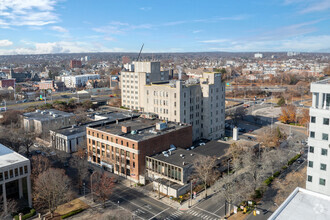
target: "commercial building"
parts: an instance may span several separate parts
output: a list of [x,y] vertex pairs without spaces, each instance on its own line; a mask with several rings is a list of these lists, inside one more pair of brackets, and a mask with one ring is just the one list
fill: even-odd
[[61,81],[64,82],[65,86],[68,88],[73,88],[84,87],[89,80],[93,80],[100,79],[100,75],[98,74],[85,74],[83,75],[66,76],[62,76],[61,79]]
[[135,70],[130,72],[122,72],[121,88],[122,90],[122,105],[126,107],[144,112],[156,113],[160,119],[177,122],[187,123],[193,125],[193,139],[196,140],[201,138],[214,139],[218,139],[224,135],[225,105],[225,86],[221,79],[221,74],[213,72],[204,72],[202,77],[198,79],[190,79],[186,81],[179,80],[173,81],[166,81],[168,75],[160,71],[160,66],[159,62],[134,62]]
[[132,119],[126,120],[118,120],[114,122],[88,126],[87,129],[87,141],[89,162],[90,161],[102,166],[110,171],[125,177],[136,182],[144,183],[145,179],[145,157],[153,155],[169,149],[171,145],[182,148],[190,147],[192,143],[192,129],[190,125],[170,122],[166,123],[161,121],[141,118],[136,118],[135,115]]
[[19,199],[26,198],[27,203],[29,207],[32,207],[31,186],[30,176],[31,172],[30,163],[29,159],[28,159],[6,147],[0,143],[0,182],[1,186],[0,190],[0,194],[3,200],[3,208],[4,212],[7,212],[7,201],[9,198],[14,199]]
[[[167,151],[162,152],[162,154],[158,154],[151,156],[146,156],[146,163],[147,175],[153,182],[153,189],[169,196],[179,197],[179,196],[184,194],[190,190],[190,184],[194,185],[198,182],[189,183],[192,181],[194,174],[194,169],[193,164],[196,159],[201,156],[205,156],[216,157],[217,161],[216,164],[221,164],[226,158],[225,154],[230,146],[230,144],[220,141],[212,141],[205,144],[205,143],[199,146],[194,146],[190,148],[186,149],[171,149]],[[226,167],[220,166],[222,169]]]
[[81,68],[82,67],[82,63],[81,60],[70,60],[70,68]]
[[78,146],[86,146],[86,127],[92,125],[114,122],[121,119],[129,119],[133,116],[118,112],[111,112],[104,114],[98,114],[94,116],[94,121],[90,122],[80,125],[74,125],[56,130],[50,130],[50,137],[51,147],[64,152],[68,153],[72,153],[78,151]]
[[325,79],[325,80],[313,83],[311,83],[312,102],[312,106],[310,109],[310,116],[308,145],[309,145],[308,157],[307,174],[306,189],[316,192],[324,194],[330,196],[330,142],[329,138],[330,130],[330,122],[329,124],[330,116],[330,79]]
[[330,211],[329,207],[330,201],[330,196],[325,195],[308,190],[297,187],[290,195],[267,220],[286,220],[291,219],[308,220],[312,219],[319,220],[326,220],[330,219]]
[[261,53],[257,53],[253,55],[255,56],[253,57],[258,58],[263,58],[263,54]]
[[15,88],[15,84],[16,80],[14,79],[1,79],[0,82],[0,88],[10,88],[10,86],[13,90]]
[[38,83],[39,89],[40,90],[50,90],[55,91],[55,85],[53,80],[40,80],[42,81]]
[[25,130],[29,132],[34,132],[37,134],[44,134],[48,136],[50,130],[58,129],[70,126],[74,124],[75,124],[75,116],[73,113],[69,113],[53,109],[49,109],[51,110],[36,110],[35,112],[31,112],[25,113],[21,116],[22,118],[22,125],[24,129]]

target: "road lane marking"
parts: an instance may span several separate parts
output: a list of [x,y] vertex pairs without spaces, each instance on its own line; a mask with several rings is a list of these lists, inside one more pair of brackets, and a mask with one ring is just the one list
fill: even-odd
[[221,216],[215,214],[206,210],[202,209],[198,207],[195,207],[200,210],[208,213],[217,217],[221,218]]
[[153,214],[155,215],[148,220],[150,220],[164,212],[171,208],[172,207],[168,207],[168,208],[162,211],[157,214]]
[[220,207],[220,208],[213,212],[215,213],[221,209],[226,205],[224,203],[224,205]]

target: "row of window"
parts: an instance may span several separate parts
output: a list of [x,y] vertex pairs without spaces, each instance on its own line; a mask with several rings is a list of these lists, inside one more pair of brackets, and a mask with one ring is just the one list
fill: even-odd
[[[101,136],[97,131],[96,133],[96,137],[105,140],[118,144],[122,145],[123,146],[130,147],[134,149],[135,149],[135,144],[133,143],[130,144],[130,142],[121,140],[120,139],[101,134]],[[88,139],[89,143],[95,146],[96,144],[99,148],[100,146],[100,142],[94,140]],[[94,133],[89,130],[88,133],[88,135],[95,136]]]
[[23,175],[28,173],[28,168],[26,164],[24,167],[21,167],[9,170],[9,171],[0,172],[0,181],[6,180],[10,178],[19,177],[17,176]]
[[[329,118],[323,118],[323,125],[329,125]],[[310,119],[311,123],[316,123],[316,117],[315,116],[311,116],[311,121]]]
[[[135,83],[132,79],[131,81],[127,80],[126,79],[126,83],[131,83],[129,82],[138,84],[138,81],[135,81]],[[125,83],[125,80],[123,78],[122,82]]]
[[[324,140],[328,141],[329,139],[329,135],[326,133],[322,133],[322,140]],[[310,138],[315,138],[315,131],[310,131]]]
[[[328,150],[324,148],[321,148],[321,155],[326,156],[327,156],[328,152]],[[314,153],[314,148],[315,147],[311,146],[310,145],[309,150],[310,153]]]
[[[320,163],[320,170],[326,171],[327,167],[327,165],[322,163]],[[309,161],[308,164],[309,167],[312,168],[313,168],[314,164],[313,161]]]
[[[322,178],[319,178],[319,184],[325,186],[326,182],[326,180]],[[308,179],[307,177],[308,182],[312,182],[313,181],[313,177],[309,175],[308,174]]]

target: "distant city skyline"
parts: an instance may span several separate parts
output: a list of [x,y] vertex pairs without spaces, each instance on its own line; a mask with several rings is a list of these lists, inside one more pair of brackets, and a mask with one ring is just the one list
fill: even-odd
[[330,0],[273,0],[265,1],[257,0],[245,1],[241,0],[231,1],[215,0],[199,1],[195,0],[165,1],[152,0],[136,1],[127,1],[97,0],[93,1],[81,0],[0,0],[0,55],[26,54],[67,53],[94,52],[139,52],[141,45],[145,43],[144,52],[211,52],[215,51],[234,52],[277,52],[281,51],[316,52],[330,52]]

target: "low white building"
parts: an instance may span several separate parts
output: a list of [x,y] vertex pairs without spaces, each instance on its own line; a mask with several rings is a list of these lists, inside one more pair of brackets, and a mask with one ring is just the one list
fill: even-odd
[[29,207],[32,207],[31,188],[30,174],[31,174],[30,160],[8,148],[1,144],[0,145],[0,183],[2,187],[0,189],[0,195],[2,196],[4,205],[3,208],[4,212],[7,212],[7,200],[10,198],[17,198],[21,199],[22,198],[26,198],[28,202]]
[[98,74],[83,74],[85,75],[63,76],[61,77],[61,81],[64,82],[64,83],[67,88],[71,88],[84,87],[88,81],[89,80],[93,80],[100,79],[100,75]]

